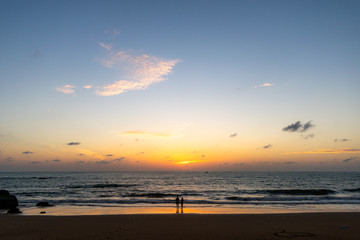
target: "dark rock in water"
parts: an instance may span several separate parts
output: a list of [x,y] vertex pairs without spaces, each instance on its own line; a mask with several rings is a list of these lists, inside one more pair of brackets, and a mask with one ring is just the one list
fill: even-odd
[[12,214],[16,214],[23,213],[17,208],[10,208],[7,212],[7,213]]
[[13,195],[9,195],[11,194],[6,190],[0,190],[0,209],[5,209],[16,208],[18,206],[18,202],[17,198]]
[[50,204],[47,202],[40,202],[35,205],[38,207],[50,207],[55,205]]

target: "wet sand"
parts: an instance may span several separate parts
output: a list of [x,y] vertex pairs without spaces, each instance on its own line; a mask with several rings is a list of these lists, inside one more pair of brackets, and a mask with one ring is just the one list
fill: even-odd
[[9,240],[64,240],[71,239],[76,240],[107,239],[124,239],[132,240],[141,239],[158,240],[165,239],[169,240],[204,239],[252,239],[256,240],[279,239],[294,239],[298,240],[305,239],[327,240],[336,239],[342,240],[351,239],[359,239],[360,233],[360,212],[355,213],[324,213],[272,214],[150,214],[116,215],[76,216],[25,216],[4,214],[0,215],[0,239]]

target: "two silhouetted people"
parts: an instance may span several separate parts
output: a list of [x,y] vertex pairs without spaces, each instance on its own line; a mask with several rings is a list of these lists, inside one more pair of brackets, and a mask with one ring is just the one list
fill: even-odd
[[181,213],[183,213],[183,207],[184,201],[183,196],[180,201],[179,196],[177,196],[175,200],[176,202],[176,206],[177,210],[176,213],[179,213],[179,204],[181,204]]

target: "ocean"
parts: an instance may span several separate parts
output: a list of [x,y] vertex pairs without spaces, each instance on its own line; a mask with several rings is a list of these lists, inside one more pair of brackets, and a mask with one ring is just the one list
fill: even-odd
[[183,197],[185,201],[185,206],[219,208],[228,207],[233,209],[250,207],[255,208],[272,208],[319,209],[344,209],[360,211],[360,173],[320,172],[45,172],[7,173],[1,172],[0,177],[0,189],[5,189],[18,198],[20,208],[34,207],[39,201],[45,201],[58,206],[115,207],[133,207],[140,206],[163,207],[175,206],[175,197]]

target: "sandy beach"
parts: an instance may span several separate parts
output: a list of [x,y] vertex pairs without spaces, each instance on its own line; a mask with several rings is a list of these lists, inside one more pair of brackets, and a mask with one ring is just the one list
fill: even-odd
[[305,239],[327,240],[336,239],[342,240],[351,239],[359,239],[360,233],[360,212],[355,213],[320,213],[276,214],[145,214],[123,215],[77,216],[25,216],[4,214],[0,215],[0,240],[20,240],[24,239],[35,240],[54,240],[71,239],[75,240],[106,239],[126,239],[130,240],[143,239],[172,239],[176,240],[185,239],[252,239],[256,240],[277,239],[294,239],[298,240]]

